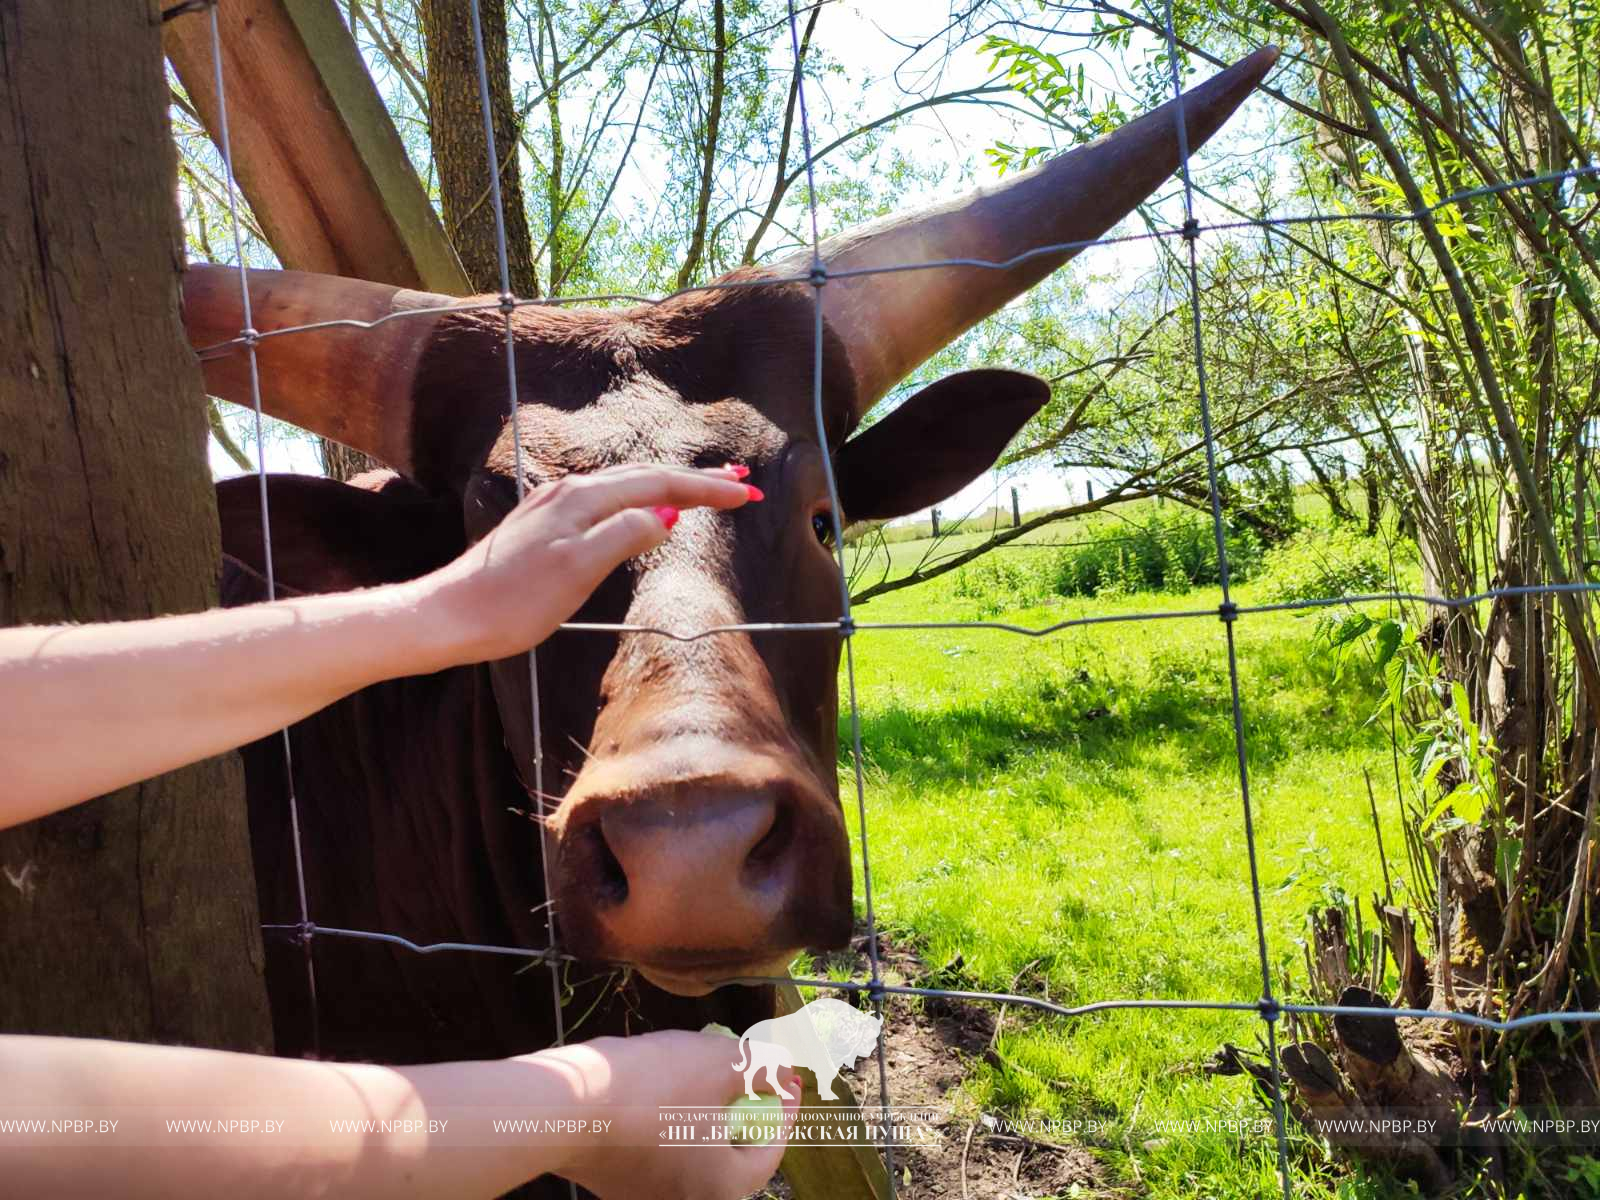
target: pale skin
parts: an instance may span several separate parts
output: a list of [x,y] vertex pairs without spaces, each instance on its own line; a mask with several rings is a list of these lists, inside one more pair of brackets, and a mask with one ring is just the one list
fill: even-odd
[[[0,1138],[0,1178],[30,1196],[225,1194],[232,1196],[491,1197],[541,1174],[563,1175],[602,1196],[738,1197],[757,1189],[775,1171],[784,1144],[663,1150],[658,1107],[721,1109],[744,1094],[726,1038],[672,1032],[592,1041],[505,1060],[404,1067],[314,1062],[195,1049],[64,1038],[0,1036],[0,1104],[2,1116],[27,1116],[29,1111],[134,1117],[159,1111],[190,1117],[251,1113],[295,1116],[294,1131],[203,1140],[180,1148],[106,1137],[70,1147]],[[261,737],[374,682],[513,655],[545,639],[617,565],[664,542],[680,509],[701,506],[730,510],[760,496],[741,482],[743,468],[636,467],[617,468],[539,488],[486,537],[453,562],[415,581],[353,592],[124,623],[0,629],[0,827],[21,823]],[[599,1119],[606,1127],[568,1138],[515,1137],[474,1141],[469,1109],[483,1114]],[[419,1119],[409,1132],[338,1132],[332,1123],[345,1118]],[[427,1120],[447,1112],[469,1145],[428,1132]]]
[[491,533],[451,563],[414,581],[349,592],[131,622],[0,629],[0,780],[0,825],[19,823],[262,737],[374,682],[508,656],[543,641],[617,565],[662,543],[670,532],[652,508],[737,507],[748,501],[749,489],[734,477],[743,468],[706,470],[634,466],[565,479],[537,489]]

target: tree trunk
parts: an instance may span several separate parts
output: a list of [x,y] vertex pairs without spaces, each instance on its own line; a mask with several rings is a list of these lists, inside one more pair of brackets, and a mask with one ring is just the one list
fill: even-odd
[[328,438],[319,438],[319,455],[326,475],[330,478],[342,481],[347,481],[365,472],[384,469],[384,464],[368,455]]
[[[1423,592],[1430,595],[1459,595],[1470,589],[1470,574],[1463,563],[1460,539],[1462,523],[1457,494],[1461,485],[1449,447],[1441,445],[1442,429],[1436,414],[1453,412],[1459,404],[1454,377],[1443,366],[1435,346],[1410,337],[1404,342],[1420,423],[1421,463],[1409,461],[1410,451],[1391,440],[1394,470],[1399,478],[1411,478],[1414,488],[1396,497],[1401,532],[1416,539],[1421,560]],[[1427,614],[1422,640],[1439,651],[1445,676],[1458,680],[1469,679],[1473,668],[1474,618],[1470,610],[1435,609]],[[1370,222],[1365,231],[1373,252],[1390,272],[1389,290],[1417,311],[1425,311],[1428,280],[1419,278],[1392,229]],[[1340,182],[1354,194],[1370,194],[1374,187],[1362,153],[1364,142],[1319,125],[1314,138],[1314,149]],[[1345,109],[1342,89],[1332,85],[1332,77],[1324,72],[1318,76],[1322,110],[1331,114]],[[1368,528],[1375,529],[1376,523],[1369,509]]]
[[[1508,802],[1520,799],[1524,787],[1538,787],[1538,768],[1542,760],[1545,717],[1542,706],[1546,691],[1545,666],[1548,659],[1542,638],[1533,597],[1521,595],[1500,596],[1492,603],[1485,635],[1488,651],[1488,666],[1485,679],[1486,725],[1501,753],[1502,791]],[[1492,582],[1499,588],[1520,588],[1535,583],[1528,570],[1535,562],[1525,513],[1514,494],[1502,497],[1497,538],[1497,573]]]
[[[87,0],[0,0],[0,329],[0,624],[97,621],[207,608],[215,603],[220,537],[206,457],[207,417],[200,375],[180,322],[178,275],[184,257],[174,202],[176,180],[157,3],[108,5]],[[0,1029],[266,1050],[271,1042],[240,765],[231,752],[0,835]]]
[[[469,0],[422,0],[420,7],[426,46],[430,131],[446,231],[475,290],[498,293],[500,282],[493,207],[489,192],[489,157],[485,140]],[[510,286],[519,297],[537,297],[539,292],[525,210],[519,165],[516,110],[511,96],[504,0],[478,0],[501,186]]]
[[560,108],[561,89],[558,82],[562,65],[552,31],[551,38],[552,73],[546,104],[550,143],[548,169],[546,179],[546,205],[548,213],[548,275],[554,295],[558,293],[572,266],[562,253],[563,247],[562,227],[566,209],[565,144]]
[[713,45],[701,168],[695,208],[695,217],[689,246],[675,284],[680,290],[693,282],[706,250],[705,238],[715,176],[715,167],[726,78],[726,43],[725,10],[723,0],[713,0]]
[[1319,490],[1329,504],[1331,514],[1336,521],[1346,523],[1352,522],[1356,519],[1344,495],[1345,479],[1332,477],[1310,451],[1304,451],[1303,456],[1309,465]]

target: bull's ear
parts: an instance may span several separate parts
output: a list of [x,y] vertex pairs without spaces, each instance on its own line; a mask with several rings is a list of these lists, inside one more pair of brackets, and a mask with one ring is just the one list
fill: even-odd
[[1019,430],[1049,400],[1050,386],[1036,376],[1008,370],[982,369],[950,375],[917,393],[860,435],[846,442],[835,458],[835,471],[845,520],[854,521],[892,518],[925,508],[960,490],[993,464]]
[[[294,475],[268,475],[268,498],[274,573],[278,583],[289,590],[305,593],[340,591],[415,578],[455,557],[465,548],[459,500],[453,496],[434,497],[400,477],[386,474],[386,478],[365,477],[370,486],[355,486],[324,478]],[[258,477],[242,476],[216,485],[224,554],[261,576],[265,571]]]

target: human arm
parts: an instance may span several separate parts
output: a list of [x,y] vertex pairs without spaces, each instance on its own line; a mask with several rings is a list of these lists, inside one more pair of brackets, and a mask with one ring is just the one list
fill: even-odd
[[[217,1051],[79,1039],[0,1036],[0,1118],[26,1118],[32,1113],[94,1114],[119,1123],[116,1131],[81,1142],[72,1153],[59,1140],[7,1138],[2,1174],[17,1194],[37,1197],[223,1195],[238,1200],[256,1196],[492,1197],[541,1174],[565,1175],[605,1198],[641,1196],[731,1200],[757,1189],[778,1166],[783,1139],[766,1146],[662,1147],[659,1108],[721,1108],[743,1092],[727,1039],[711,1035],[671,1032],[593,1041],[506,1060],[392,1067],[279,1059]],[[286,1120],[285,1128],[234,1136],[173,1133],[167,1121],[241,1116]],[[537,1116],[587,1119],[593,1131],[564,1138],[494,1132],[493,1121]]]
[[0,829],[259,738],[373,682],[517,654],[547,637],[616,565],[662,542],[671,525],[652,508],[738,507],[751,496],[736,467],[710,470],[636,466],[569,478],[533,491],[497,528],[451,563],[419,579],[370,589],[138,621],[0,630],[0,797]]

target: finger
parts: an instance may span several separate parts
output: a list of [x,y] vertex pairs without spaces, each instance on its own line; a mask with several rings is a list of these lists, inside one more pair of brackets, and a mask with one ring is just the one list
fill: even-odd
[[748,466],[730,461],[718,466],[693,467],[682,464],[668,463],[635,462],[603,467],[589,474],[585,477],[591,478],[649,471],[664,470],[739,480],[749,476],[750,470]]
[[738,1174],[738,1195],[747,1195],[763,1186],[779,1168],[785,1148],[780,1141],[766,1146],[749,1146],[731,1147],[727,1152],[734,1155],[734,1169]]
[[581,549],[582,560],[591,570],[587,572],[592,579],[599,580],[625,561],[648,551],[665,541],[672,525],[677,519],[676,509],[664,505],[661,512],[646,508],[630,508],[606,517],[583,532],[576,540]]
[[730,462],[718,466],[692,467],[682,464],[638,462],[604,467],[581,477],[590,479],[662,470],[736,480],[741,480],[749,477],[750,469],[746,465]]
[[752,1178],[757,1178],[756,1186],[765,1181],[777,1169],[785,1151],[790,1133],[794,1126],[802,1099],[802,1081],[797,1075],[784,1080],[784,1089],[790,1093],[790,1098],[783,1100],[783,1114],[777,1136],[765,1144],[750,1143],[730,1148],[739,1156],[741,1167],[748,1170]]
[[572,494],[577,514],[589,523],[597,523],[625,509],[670,506],[682,509],[696,507],[735,508],[760,497],[759,491],[744,483],[736,481],[721,467],[707,472],[683,467],[641,465],[604,472],[585,478]]
[[783,1139],[787,1139],[789,1133],[798,1117],[798,1112],[804,1100],[804,1081],[799,1075],[791,1075],[785,1082],[785,1087],[792,1095],[784,1100]]

